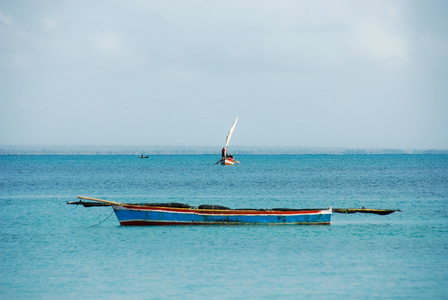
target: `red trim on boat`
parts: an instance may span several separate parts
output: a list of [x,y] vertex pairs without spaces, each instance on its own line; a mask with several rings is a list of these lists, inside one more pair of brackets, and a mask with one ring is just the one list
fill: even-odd
[[122,205],[124,208],[136,210],[164,211],[169,212],[186,213],[190,213],[202,215],[202,214],[215,215],[286,215],[309,214],[315,214],[323,211],[321,210],[308,210],[286,211],[279,211],[281,210],[273,211],[269,211],[247,210],[213,210],[191,209],[186,209],[159,207],[148,207],[136,205]]

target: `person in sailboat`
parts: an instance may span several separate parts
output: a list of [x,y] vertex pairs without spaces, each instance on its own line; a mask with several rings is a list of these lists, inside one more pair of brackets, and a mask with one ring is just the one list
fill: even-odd
[[233,159],[233,155],[229,153],[228,154],[225,146],[222,150],[222,159],[228,158]]

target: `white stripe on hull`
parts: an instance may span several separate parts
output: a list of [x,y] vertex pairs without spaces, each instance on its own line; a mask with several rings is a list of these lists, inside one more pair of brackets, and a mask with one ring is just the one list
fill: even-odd
[[234,163],[234,160],[224,159],[226,160],[221,160],[221,164],[224,165],[234,165],[235,161]]

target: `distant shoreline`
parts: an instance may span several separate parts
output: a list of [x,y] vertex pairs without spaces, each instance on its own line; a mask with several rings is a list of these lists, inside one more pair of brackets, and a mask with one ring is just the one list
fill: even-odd
[[[13,146],[5,145],[0,147],[0,155],[4,156],[7,155],[135,155],[139,156],[143,154],[152,156],[157,155],[221,155],[221,147],[203,146],[125,146],[28,146]],[[341,155],[348,155],[353,154],[357,155],[386,154],[448,154],[448,149],[375,149],[353,148],[330,148],[282,147],[241,147],[235,146],[230,148],[231,153],[238,155],[304,155],[314,154]]]

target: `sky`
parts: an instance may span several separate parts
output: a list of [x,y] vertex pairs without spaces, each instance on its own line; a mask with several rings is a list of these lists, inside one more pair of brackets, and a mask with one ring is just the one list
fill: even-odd
[[79,0],[75,1],[59,0],[0,0],[0,145],[149,145],[182,146],[224,146],[227,133],[237,115],[239,119],[229,147],[325,147],[407,149],[448,149],[448,1],[331,0],[223,1]]

